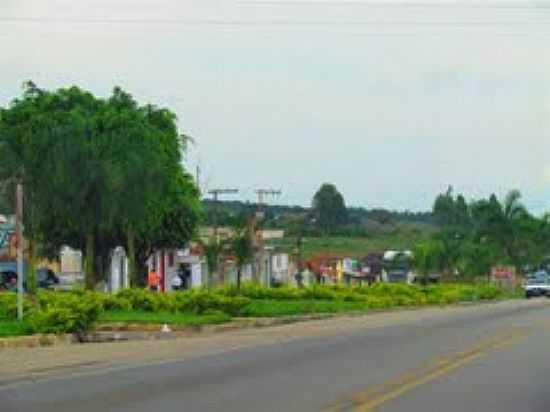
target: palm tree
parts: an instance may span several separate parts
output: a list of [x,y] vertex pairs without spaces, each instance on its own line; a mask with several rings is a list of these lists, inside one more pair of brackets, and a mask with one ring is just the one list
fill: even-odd
[[511,190],[506,196],[504,200],[503,207],[503,217],[508,221],[512,221],[523,218],[527,215],[527,211],[523,204],[522,205],[520,201],[521,197],[521,193],[517,190]]
[[208,269],[208,279],[207,283],[209,287],[213,285],[219,266],[221,257],[225,246],[220,240],[213,236],[208,242],[200,242],[204,250],[207,265]]
[[242,274],[242,270],[244,266],[252,261],[254,257],[254,245],[251,236],[251,232],[249,224],[243,224],[242,222],[235,227],[235,232],[230,242],[231,251],[235,257],[237,268],[237,288],[240,290]]
[[416,244],[413,249],[413,265],[422,276],[422,283],[427,285],[430,272],[440,269],[442,258],[442,248],[440,242],[433,240]]
[[488,201],[481,201],[476,203],[473,207],[473,213],[477,222],[477,230],[476,237],[479,241],[483,240],[493,244],[499,246],[509,261],[519,268],[526,248],[526,242],[531,235],[528,223],[531,217],[523,204],[520,202],[521,196],[520,192],[516,190],[512,190],[507,194],[502,203],[498,201],[495,195],[492,195]]

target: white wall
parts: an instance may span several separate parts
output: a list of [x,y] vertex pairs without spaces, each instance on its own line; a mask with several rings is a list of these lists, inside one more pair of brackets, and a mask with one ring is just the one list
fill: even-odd
[[123,288],[129,287],[128,264],[128,260],[125,251],[122,247],[118,247],[113,250],[111,257],[111,266],[109,282],[108,289],[110,292],[114,293]]

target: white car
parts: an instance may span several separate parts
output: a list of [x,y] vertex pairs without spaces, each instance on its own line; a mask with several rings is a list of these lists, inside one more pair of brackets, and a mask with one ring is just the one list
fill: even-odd
[[528,298],[539,296],[550,296],[550,285],[545,277],[535,277],[527,279],[527,280],[524,286],[525,294],[526,298],[530,299]]

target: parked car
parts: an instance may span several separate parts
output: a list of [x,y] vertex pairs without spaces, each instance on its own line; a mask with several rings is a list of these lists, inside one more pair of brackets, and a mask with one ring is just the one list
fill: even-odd
[[37,279],[37,284],[38,288],[48,289],[52,289],[60,284],[60,279],[51,269],[47,268],[39,268],[36,273]]
[[541,296],[550,296],[550,285],[547,272],[541,271],[528,277],[524,285],[525,295],[528,299],[532,297]]
[[17,273],[13,271],[1,271],[0,274],[0,291],[15,291],[17,288]]
[[[49,268],[38,268],[36,272],[37,282],[37,287],[43,289],[55,289],[59,285],[60,281],[59,277]],[[0,290],[17,291],[17,278],[18,278],[16,269],[5,266],[1,268],[0,275]],[[24,289],[26,289],[26,283],[24,280]]]

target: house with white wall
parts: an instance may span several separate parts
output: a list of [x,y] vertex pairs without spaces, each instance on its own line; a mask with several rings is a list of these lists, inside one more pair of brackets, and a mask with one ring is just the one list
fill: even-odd
[[189,289],[207,285],[207,274],[206,265],[200,254],[189,248],[185,249],[180,249],[160,250],[153,253],[148,262],[149,271],[154,270],[160,276],[161,282],[161,291],[171,291],[174,277],[179,276],[183,279],[183,289]]

